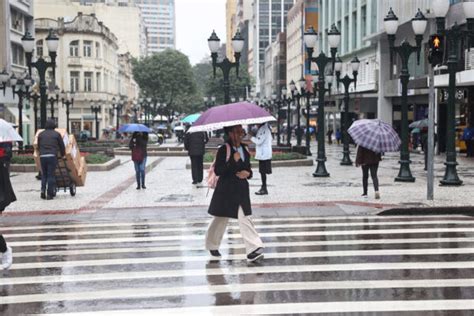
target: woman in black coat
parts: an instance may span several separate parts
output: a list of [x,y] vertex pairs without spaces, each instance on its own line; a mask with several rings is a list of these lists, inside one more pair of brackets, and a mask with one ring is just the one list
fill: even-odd
[[215,172],[219,179],[211,201],[208,213],[214,216],[208,229],[206,236],[206,249],[209,250],[213,258],[220,258],[221,256],[218,250],[229,219],[230,218],[238,219],[241,234],[244,240],[248,261],[253,262],[263,257],[263,244],[255,229],[250,217],[252,213],[250,200],[248,179],[252,178],[252,171],[250,165],[250,155],[245,145],[241,143],[244,133],[241,125],[225,128],[228,139],[227,144],[220,147],[216,155],[215,168]]
[[363,197],[367,198],[368,188],[368,177],[370,172],[374,187],[375,193],[375,198],[380,200],[379,186],[378,175],[377,175],[379,163],[381,160],[381,154],[373,152],[373,151],[359,145],[356,156],[356,167],[361,166],[363,174]]

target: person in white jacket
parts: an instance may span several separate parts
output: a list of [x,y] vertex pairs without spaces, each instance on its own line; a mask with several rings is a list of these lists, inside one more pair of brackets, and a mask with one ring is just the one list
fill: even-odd
[[261,177],[262,181],[262,185],[259,191],[254,194],[259,195],[268,195],[267,184],[267,174],[272,174],[271,158],[272,160],[272,135],[270,126],[266,123],[260,125],[257,132],[255,136],[251,138],[251,141],[256,144],[256,152],[255,159],[259,161],[259,170]]

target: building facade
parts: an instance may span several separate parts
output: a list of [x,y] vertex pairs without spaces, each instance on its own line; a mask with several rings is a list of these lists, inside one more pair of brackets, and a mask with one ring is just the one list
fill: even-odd
[[[227,0],[226,3],[226,43],[230,44],[232,41],[232,39],[235,34],[237,29],[236,28],[235,20],[237,19],[237,0]],[[232,47],[232,45],[227,45],[227,48],[226,55],[229,60],[234,61],[234,53]]]
[[293,5],[294,0],[253,0],[252,5],[252,16],[249,28],[253,29],[250,32],[248,57],[249,65],[249,72],[256,82],[256,92],[258,96],[260,93],[260,81],[265,77],[261,75],[264,68],[265,54],[265,50],[272,42],[276,40],[277,34],[286,31],[286,23],[287,13]]
[[[36,36],[36,51],[38,55],[48,55],[45,39],[50,28],[54,29],[59,36],[59,42],[56,72],[56,83],[62,91],[75,93],[74,105],[70,110],[70,132],[78,136],[80,131],[87,130],[94,136],[96,132],[95,117],[91,109],[91,105],[101,105],[101,111],[98,117],[100,131],[111,126],[115,127],[111,101],[113,97],[123,97],[130,101],[138,96],[138,88],[132,77],[129,55],[125,57],[119,53],[117,37],[93,14],[89,15],[80,13],[71,21],[66,21],[63,17],[56,20],[43,18],[35,20]],[[59,127],[66,127],[66,116],[65,109],[61,105],[55,104]]]
[[111,31],[117,36],[119,49],[120,54],[130,53],[133,57],[138,58],[143,57],[147,55],[147,44],[146,29],[140,8],[131,1],[119,0],[109,0],[105,1],[99,0],[35,0],[35,18],[45,18],[56,19],[59,17],[64,17],[65,21],[72,21],[80,11],[84,14],[94,14],[101,21],[110,28]]
[[[3,47],[0,51],[0,71],[6,70],[10,75],[14,73],[16,77],[23,75],[27,70],[25,54],[22,46],[21,39],[27,30],[34,34],[33,19],[33,1],[7,0],[0,1],[0,47]],[[12,89],[7,86],[5,90],[5,94],[0,93],[0,117],[12,123],[18,124],[18,97],[13,98]],[[31,143],[33,131],[32,128],[32,112],[27,101],[25,101],[23,115],[23,137],[25,140],[25,144]]]
[[147,40],[147,53],[149,54],[157,53],[169,48],[174,49],[176,48],[176,31],[175,0],[135,0],[135,3],[140,7],[146,28],[147,32],[146,34]]

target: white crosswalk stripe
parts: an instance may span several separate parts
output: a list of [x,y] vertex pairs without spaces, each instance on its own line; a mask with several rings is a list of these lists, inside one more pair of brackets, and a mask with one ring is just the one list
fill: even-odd
[[164,222],[131,222],[85,223],[0,227],[14,251],[14,263],[10,270],[3,273],[0,279],[0,310],[6,311],[5,316],[32,313],[44,313],[76,315],[191,314],[240,314],[318,313],[370,312],[437,311],[467,311],[474,308],[474,220],[467,217],[378,217],[326,217],[265,219],[261,218],[254,220],[266,247],[264,260],[257,264],[247,264],[237,224],[231,224],[221,247],[223,258],[220,262],[210,261],[203,244],[207,221],[199,220]]

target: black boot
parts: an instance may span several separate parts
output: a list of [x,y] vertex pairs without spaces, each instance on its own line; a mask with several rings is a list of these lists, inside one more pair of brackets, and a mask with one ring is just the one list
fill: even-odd
[[259,191],[255,192],[256,195],[268,195],[268,192],[266,186],[262,186]]

